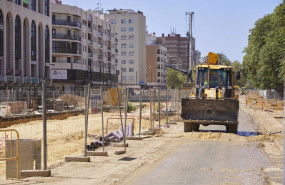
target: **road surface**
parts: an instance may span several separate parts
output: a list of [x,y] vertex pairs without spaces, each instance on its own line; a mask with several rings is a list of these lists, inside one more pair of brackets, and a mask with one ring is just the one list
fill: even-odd
[[[215,141],[201,141],[185,140],[184,142],[180,143],[179,148],[167,156],[164,160],[157,164],[151,165],[147,168],[143,169],[137,173],[138,175],[132,177],[124,181],[122,184],[144,185],[157,184],[155,185],[178,184],[260,184],[265,184],[266,182],[262,169],[266,168],[270,166],[270,161],[260,149],[256,142],[241,141],[239,142]],[[241,110],[239,116],[240,125],[238,134],[246,137],[247,136],[256,135],[256,129],[257,127],[250,116]],[[201,132],[211,131],[213,132],[217,131],[224,132],[226,126],[211,126],[205,127],[201,126]]]

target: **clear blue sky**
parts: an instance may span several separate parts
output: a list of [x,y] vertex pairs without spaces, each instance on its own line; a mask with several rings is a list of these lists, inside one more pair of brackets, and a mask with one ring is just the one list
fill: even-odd
[[[238,60],[241,62],[244,54],[242,53],[243,49],[247,46],[248,40],[249,29],[253,28],[255,21],[267,14],[269,14],[273,12],[276,6],[283,2],[280,0],[175,0],[105,0],[101,0],[103,11],[115,8],[120,10],[120,8],[138,10],[143,11],[146,18],[148,32],[155,32],[159,37],[163,33],[168,34],[171,27],[176,29],[176,33],[180,33],[181,35],[185,35],[188,27],[186,20],[185,12],[194,12],[193,36],[196,38],[196,49],[200,50],[203,58],[210,51],[218,53],[219,52],[223,52],[231,60]],[[94,9],[99,6],[97,4],[100,0],[63,0],[63,4],[75,5],[86,10],[89,9]]]

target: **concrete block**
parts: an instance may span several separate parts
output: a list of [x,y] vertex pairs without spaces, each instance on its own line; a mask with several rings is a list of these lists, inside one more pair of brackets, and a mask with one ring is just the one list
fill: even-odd
[[145,136],[137,137],[139,136],[134,136],[132,137],[128,137],[125,139],[130,140],[142,140],[146,138],[150,138],[152,136]]
[[77,156],[79,157],[74,156],[76,157],[65,157],[65,161],[68,162],[90,162],[90,157],[83,157]]
[[126,152],[126,150],[121,150],[119,151],[115,151],[114,154],[119,155],[127,153]]
[[125,143],[111,143],[110,146],[113,147],[126,147],[124,146],[128,147],[128,143],[124,144]]
[[[41,168],[41,140],[31,139],[20,139],[19,142],[19,171],[26,170],[40,170]],[[16,161],[6,161],[6,177],[7,179],[12,178],[16,178],[17,176],[17,165]],[[15,140],[6,140],[6,146],[5,144],[6,153],[6,157],[8,158],[17,156],[16,155],[16,151],[17,141]]]
[[107,156],[107,151],[87,151],[86,155],[89,156]]
[[51,175],[51,170],[24,170],[20,171],[20,176],[21,178],[34,177],[50,177]]

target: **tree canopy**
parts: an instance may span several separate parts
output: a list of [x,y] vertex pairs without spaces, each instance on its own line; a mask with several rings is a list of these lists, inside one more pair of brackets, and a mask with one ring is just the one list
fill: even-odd
[[250,30],[248,45],[244,51],[245,55],[243,59],[243,64],[246,76],[253,87],[261,89],[274,89],[278,91],[283,91],[284,74],[285,52],[285,1],[277,7],[272,14],[267,15],[260,19],[256,21],[254,28]]
[[183,74],[179,72],[169,68],[167,68],[167,84],[168,88],[170,88],[174,86],[176,88],[180,88],[183,83],[186,82],[187,82],[187,75],[183,75]]

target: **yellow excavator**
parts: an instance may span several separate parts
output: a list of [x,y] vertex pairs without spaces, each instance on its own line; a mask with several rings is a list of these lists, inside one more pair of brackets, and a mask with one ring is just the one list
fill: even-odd
[[188,97],[182,99],[182,108],[181,117],[183,118],[184,126],[184,132],[198,131],[200,124],[205,126],[212,125],[226,125],[226,131],[230,133],[237,133],[238,129],[238,118],[239,104],[238,95],[234,95],[234,79],[239,79],[239,74],[234,75],[233,67],[224,65],[218,65],[218,55],[210,51],[205,61],[200,65],[196,66],[195,84],[190,92]]

